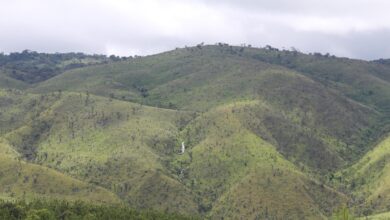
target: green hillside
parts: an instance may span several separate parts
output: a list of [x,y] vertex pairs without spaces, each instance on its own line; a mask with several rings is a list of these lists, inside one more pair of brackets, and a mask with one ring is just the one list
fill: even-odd
[[0,72],[1,72],[11,78],[28,84],[32,84],[41,82],[62,73],[67,70],[93,65],[111,62],[121,60],[121,58],[114,56],[109,58],[104,55],[89,55],[81,53],[57,53],[53,54],[43,53],[27,50],[24,51],[7,54],[0,53]]
[[[157,109],[150,107],[84,94],[70,94],[52,95],[42,98],[38,105],[44,106],[44,111],[40,111],[30,124],[24,125],[4,135],[22,155],[28,160],[63,172],[74,177],[106,188],[114,192],[125,201],[135,206],[145,208],[154,207],[170,211],[187,211],[194,214],[197,209],[188,190],[169,174],[163,166],[164,156],[175,153],[173,147],[176,143],[177,123],[181,120],[185,120],[188,114],[170,110]],[[161,201],[156,201],[156,196],[154,190],[166,190],[166,196],[162,196]],[[182,200],[186,201],[186,206],[182,207]],[[145,193],[150,194],[150,199]]]
[[354,165],[341,173],[341,175],[348,177],[347,179],[350,183],[351,189],[356,193],[356,197],[360,199],[357,202],[363,207],[363,214],[369,214],[387,211],[389,210],[390,198],[390,184],[389,186],[390,176],[389,168],[390,164],[389,162],[390,150],[390,136],[383,140],[372,150],[368,153]]
[[[258,137],[241,125],[239,112],[245,108],[260,105],[256,102],[243,102],[217,108],[196,117],[195,113],[161,109],[85,94],[56,94],[56,101],[44,98],[48,102],[53,103],[35,118],[36,123],[22,126],[4,135],[25,158],[40,165],[53,168],[71,176],[113,191],[131,206],[141,208],[152,208],[165,211],[192,214],[200,213],[212,216],[221,216],[221,209],[234,211],[233,217],[237,215],[235,211],[238,207],[230,206],[230,188],[242,184],[241,178],[250,177],[255,174],[260,175],[257,170],[262,170],[261,175],[268,178],[257,184],[257,190],[262,190],[262,186],[270,186],[270,191],[278,190],[285,181],[298,181],[303,183],[295,186],[301,193],[292,194],[290,202],[299,199],[305,202],[305,206],[291,207],[291,210],[280,211],[285,201],[283,198],[265,198],[264,204],[255,204],[251,213],[243,214],[254,217],[258,212],[269,212],[263,215],[278,217],[289,215],[300,217],[308,215],[318,218],[331,214],[332,210],[347,200],[345,196],[329,188],[321,188],[321,184],[308,177],[276,151],[275,147]],[[178,155],[180,140],[189,144],[188,154]],[[324,199],[330,193],[334,195],[322,201],[318,198]],[[197,119],[185,125],[193,116]],[[218,124],[224,125],[224,130],[219,130]],[[23,146],[34,146],[34,149],[27,149]],[[310,195],[306,195],[305,190],[310,190]],[[278,208],[273,203],[281,203]],[[197,133],[200,129],[206,133]],[[244,192],[249,195],[254,192]],[[287,187],[286,192],[292,189]]]
[[[183,155],[178,155],[173,163],[183,182],[202,197],[202,208],[206,211],[210,210],[209,216],[217,219],[224,217],[234,219],[242,217],[246,219],[259,218],[274,218],[279,219],[288,216],[293,219],[308,218],[320,219],[330,214],[333,210],[347,200],[346,196],[336,192],[328,187],[320,184],[303,173],[295,166],[284,158],[281,154],[277,152],[276,148],[246,128],[240,119],[240,112],[249,107],[261,107],[255,102],[242,102],[225,106],[221,106],[206,113],[189,123],[181,133],[182,137],[191,148]],[[298,199],[302,203],[298,205],[293,205]],[[290,185],[285,183],[296,183]]]
[[[309,55],[294,51],[282,51],[269,47],[263,48],[235,47],[220,45],[185,48],[154,55],[95,65],[78,66],[69,70],[64,69],[37,81],[16,80],[6,74],[0,75],[11,81],[0,85],[0,137],[4,146],[0,149],[2,160],[0,183],[7,183],[0,194],[5,198],[42,198],[81,199],[96,203],[121,203],[138,210],[154,210],[212,219],[326,219],[346,205],[356,217],[390,211],[389,177],[387,173],[388,135],[390,131],[390,67],[385,63],[376,61],[370,62],[317,54]],[[23,167],[19,178],[11,179],[11,166],[18,167]],[[34,186],[34,178],[42,185]],[[181,152],[184,143],[185,153]]]
[[10,77],[2,71],[0,69],[0,88],[3,89],[23,89],[27,87],[25,83],[21,81],[14,79]]
[[92,201],[102,203],[118,203],[121,201],[112,193],[105,189],[85,183],[67,176],[52,169],[23,161],[15,150],[4,140],[0,140],[0,150],[1,154],[0,159],[0,198],[13,199],[22,198],[28,200],[39,198],[52,198],[74,200],[79,200]]
[[[304,160],[306,165],[321,169],[333,169],[355,159],[367,150],[369,143],[373,142],[383,129],[382,123],[387,116],[387,112],[383,113],[374,108],[355,101],[336,90],[329,88],[321,82],[317,82],[294,70],[248,58],[250,52],[239,52],[239,48],[233,48],[234,54],[224,47],[214,46],[209,46],[202,49],[196,48],[177,50],[157,55],[99,67],[93,67],[67,72],[40,84],[30,91],[35,92],[53,92],[58,90],[88,92],[98,95],[124,100],[128,100],[149,105],[181,110],[206,111],[211,108],[236,101],[251,100],[259,100],[270,105],[270,111],[275,113],[278,117],[269,118],[269,124],[274,124],[277,120],[289,127],[287,134],[280,134],[281,129],[286,130],[280,126],[269,128],[281,152],[287,157],[291,156],[295,159]],[[316,157],[326,157],[326,164],[317,164],[308,158],[309,150],[296,151],[284,149],[290,140],[299,136],[305,136],[299,145],[304,148],[315,143],[321,151]],[[385,93],[383,98],[390,98],[390,93]],[[299,144],[296,139],[292,144]],[[289,134],[290,130],[296,134]],[[253,49],[260,52],[264,50]]]

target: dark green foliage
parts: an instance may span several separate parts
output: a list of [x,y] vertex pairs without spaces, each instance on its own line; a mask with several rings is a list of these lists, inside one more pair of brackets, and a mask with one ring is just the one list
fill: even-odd
[[373,63],[377,63],[386,65],[390,65],[390,59],[380,59],[372,61]]
[[339,209],[335,211],[332,217],[333,220],[351,220],[355,219],[353,215],[349,209],[345,205],[339,208]]
[[22,156],[28,160],[32,160],[35,158],[37,145],[41,138],[46,135],[49,130],[50,130],[51,124],[51,123],[46,121],[40,120],[33,120],[32,123],[31,129],[21,134],[17,138],[17,142],[13,143],[16,148],[21,154]]
[[121,205],[97,205],[78,201],[72,202],[57,200],[35,200],[30,202],[22,201],[10,202],[4,201],[0,201],[0,219],[13,220],[70,220],[88,219],[101,220],[108,220],[112,219],[121,220],[138,219],[142,220],[153,219],[171,220],[178,219],[197,219],[175,214],[171,214],[149,210],[137,210]]
[[122,59],[115,57],[108,58],[104,55],[88,55],[81,53],[58,53],[54,54],[40,53],[33,51],[25,50],[21,53],[17,52],[8,55],[0,54],[0,69],[3,69],[6,74],[10,77],[28,83],[37,83],[46,80],[67,70],[84,67],[93,64],[106,63],[110,61],[118,61]]

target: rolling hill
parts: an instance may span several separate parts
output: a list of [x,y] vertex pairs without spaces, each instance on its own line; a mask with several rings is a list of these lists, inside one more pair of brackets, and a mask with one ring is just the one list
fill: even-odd
[[[323,148],[324,156],[331,158],[326,160],[333,166],[340,166],[346,161],[356,159],[355,154],[360,155],[366,151],[367,144],[381,134],[383,129],[380,123],[388,119],[388,111],[380,111],[366,103],[358,102],[338,91],[312,79],[299,72],[279,66],[248,58],[246,53],[237,52],[233,53],[215,46],[211,46],[201,49],[181,50],[169,52],[163,54],[100,67],[93,67],[67,72],[42,83],[31,89],[31,92],[54,92],[58,90],[69,91],[88,92],[98,95],[141,103],[148,105],[166,108],[203,112],[216,106],[243,100],[260,100],[272,105],[271,111],[280,112],[284,117],[274,117],[269,120],[285,120],[293,122],[279,122],[291,127],[298,125],[307,129],[301,132],[316,133],[307,137],[303,146],[308,146],[308,141],[316,142],[317,151]],[[295,138],[298,134],[293,134],[288,137],[277,137],[278,147],[283,148],[287,138]],[[329,165],[310,165],[317,168],[332,169]],[[386,99],[390,97],[388,88],[380,98]],[[332,144],[333,150],[327,142],[338,142]],[[328,155],[336,150],[338,155]],[[290,152],[284,152],[285,156],[289,156]],[[273,132],[279,132],[277,126]],[[290,129],[294,132],[300,131],[296,129]],[[303,154],[310,150],[302,150]],[[293,150],[291,154],[299,153]],[[296,157],[303,157],[300,155],[292,155]],[[312,159],[306,163],[313,163]]]
[[[90,201],[121,202],[138,209],[151,209],[215,219],[326,219],[346,203],[359,216],[390,211],[388,193],[389,179],[387,173],[388,134],[390,130],[390,68],[386,63],[375,61],[370,62],[317,54],[312,55],[270,48],[235,47],[221,44],[178,49],[155,55],[75,68],[59,72],[42,81],[16,81],[3,73],[9,82],[0,84],[0,136],[5,144],[1,155],[16,154],[2,165],[6,171],[11,164],[22,163],[31,178],[39,171],[56,186],[65,185],[60,198],[66,199],[85,198]],[[30,186],[26,188],[19,179],[9,184],[14,197],[20,197],[21,188],[26,189],[32,196],[41,196],[42,192]],[[45,192],[47,197],[54,197],[59,193],[53,188],[53,194]],[[182,141],[185,145],[185,152],[180,154]],[[11,194],[6,190],[4,195],[8,198]],[[79,190],[68,190],[76,185]],[[87,191],[92,185],[94,190]]]

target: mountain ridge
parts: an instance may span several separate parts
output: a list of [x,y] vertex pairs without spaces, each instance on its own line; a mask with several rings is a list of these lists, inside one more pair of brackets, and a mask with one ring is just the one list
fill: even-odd
[[[370,154],[378,154],[385,145],[380,142],[390,132],[390,68],[381,61],[362,61],[316,54],[309,55],[294,51],[282,51],[272,48],[233,47],[225,45],[200,45],[145,57],[140,57],[67,70],[45,80],[25,86],[0,84],[1,135],[26,162],[53,169],[65,175],[114,193],[121,201],[140,209],[153,209],[191,215],[201,215],[211,219],[228,218],[325,219],[346,203],[360,216],[390,211],[386,206],[387,190],[382,188],[370,196],[362,188],[386,180],[360,181],[370,176],[364,171],[353,177],[355,167],[367,161]],[[369,201],[379,194],[383,197],[372,207]],[[178,154],[182,141],[187,147],[185,154]],[[373,172],[384,173],[379,165]],[[357,179],[362,186],[356,186]]]

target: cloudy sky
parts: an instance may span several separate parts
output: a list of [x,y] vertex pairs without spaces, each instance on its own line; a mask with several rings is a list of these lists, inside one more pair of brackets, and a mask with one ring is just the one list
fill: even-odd
[[0,0],[0,50],[6,53],[28,49],[44,52],[66,52],[75,51],[80,52],[125,55],[145,55],[203,42],[210,44],[221,42],[237,45],[244,43],[259,46],[271,45],[280,48],[289,48],[294,47],[304,52],[328,52],[336,55],[364,59],[390,58],[390,1],[384,0],[239,0]]

